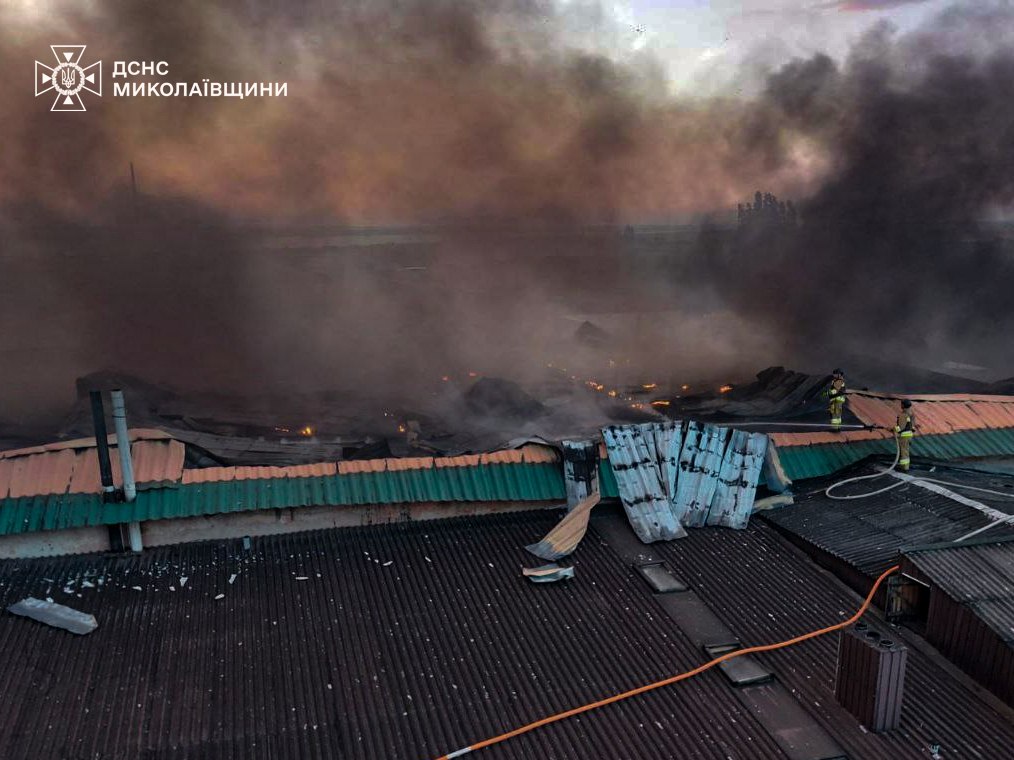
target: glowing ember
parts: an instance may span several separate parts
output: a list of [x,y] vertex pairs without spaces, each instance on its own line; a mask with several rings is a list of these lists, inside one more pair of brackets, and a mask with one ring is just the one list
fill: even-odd
[[273,429],[277,432],[284,433],[289,433],[291,429],[284,427],[276,427]]
[[443,375],[441,379],[442,381],[447,382],[450,380],[450,376],[446,375]]
[[315,434],[315,430],[312,426],[308,425],[299,430],[300,435],[306,437],[310,437]]
[[643,385],[641,387],[645,390],[651,390],[656,388],[657,387],[657,383],[650,383],[648,384],[641,384]]
[[614,389],[612,389],[608,391],[608,396],[615,398],[618,394],[618,392]]
[[726,393],[732,390],[734,386],[730,385],[724,385],[720,387],[719,392],[722,393]]
[[685,384],[681,386],[681,389],[684,391],[688,391],[690,388],[690,386]]
[[671,402],[667,400],[657,400],[651,402],[651,406],[669,406]]
[[407,429],[405,425],[403,424],[399,424],[398,427],[398,432],[401,433],[405,433]]

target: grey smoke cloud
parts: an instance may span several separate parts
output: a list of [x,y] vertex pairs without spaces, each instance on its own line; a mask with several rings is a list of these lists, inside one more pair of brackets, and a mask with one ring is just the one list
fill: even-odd
[[[12,76],[0,83],[0,126],[7,149],[0,153],[0,313],[6,418],[55,407],[76,374],[110,366],[184,386],[243,391],[267,387],[332,388],[370,384],[410,395],[420,379],[469,368],[517,374],[541,366],[563,340],[560,320],[592,301],[626,313],[649,300],[695,310],[708,290],[721,317],[722,334],[707,334],[707,320],[649,316],[634,361],[708,364],[708,341],[722,342],[710,355],[730,363],[728,346],[789,344],[798,353],[826,340],[819,314],[840,314],[852,342],[961,340],[981,355],[991,349],[987,325],[1008,319],[998,282],[1010,271],[1005,252],[990,243],[968,252],[944,242],[976,235],[981,209],[1010,203],[1010,80],[1003,7],[957,12],[913,36],[896,39],[884,30],[864,39],[843,66],[818,56],[775,71],[760,98],[672,99],[659,66],[646,57],[617,61],[586,43],[606,21],[600,12],[534,0],[483,2],[361,2],[292,12],[274,4],[142,3],[120,1],[62,5],[27,22],[7,15],[0,37],[0,71],[24,70],[56,40],[81,39],[102,60],[169,60],[172,81],[289,81],[289,97],[277,100],[104,98],[83,115],[53,114]],[[798,199],[806,223],[794,239],[677,251],[662,275],[633,268],[622,238],[587,226],[729,208],[759,188]],[[404,247],[279,252],[250,231],[250,221],[311,231],[316,223],[436,225],[437,240]],[[141,198],[131,198],[127,177],[131,160],[140,172]],[[749,322],[739,339],[729,324]]]

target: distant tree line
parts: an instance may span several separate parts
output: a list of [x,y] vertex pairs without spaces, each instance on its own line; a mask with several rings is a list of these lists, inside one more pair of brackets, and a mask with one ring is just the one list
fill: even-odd
[[762,226],[766,227],[785,226],[795,226],[797,222],[797,211],[791,201],[780,201],[774,194],[758,191],[754,195],[754,203],[737,204],[739,227]]

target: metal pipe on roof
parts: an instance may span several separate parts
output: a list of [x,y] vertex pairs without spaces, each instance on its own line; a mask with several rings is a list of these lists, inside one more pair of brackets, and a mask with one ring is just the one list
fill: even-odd
[[123,481],[124,498],[128,502],[132,502],[136,497],[136,485],[134,476],[126,417],[124,398],[122,390],[117,389],[110,392],[113,412],[113,417]]
[[100,391],[89,391],[93,423],[103,496],[104,500],[110,500],[114,492],[114,484],[109,453],[108,434],[106,429],[104,407]]
[[[110,392],[113,410],[113,417],[122,472],[124,497],[127,502],[133,502],[136,497],[136,486],[132,461],[124,398],[122,390],[117,389]],[[133,521],[127,526],[131,551],[140,552],[143,548],[139,521]]]

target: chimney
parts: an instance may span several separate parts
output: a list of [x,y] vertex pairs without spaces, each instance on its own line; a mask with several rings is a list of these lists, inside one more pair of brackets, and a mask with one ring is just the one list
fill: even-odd
[[869,730],[877,732],[889,731],[897,727],[902,704],[907,656],[907,648],[869,628],[866,624],[861,622],[841,633],[836,674],[835,695],[839,703],[848,710]]
[[89,391],[91,407],[103,496],[103,500],[107,502],[112,501],[114,497],[114,484],[109,454],[108,435],[105,422],[104,407],[100,391]]
[[[124,397],[122,390],[117,389],[110,392],[113,412],[113,417],[122,474],[124,499],[129,503],[134,501],[136,497],[136,487],[133,470],[131,452],[125,409]],[[140,552],[143,548],[139,521],[129,522],[129,538],[131,551]]]

